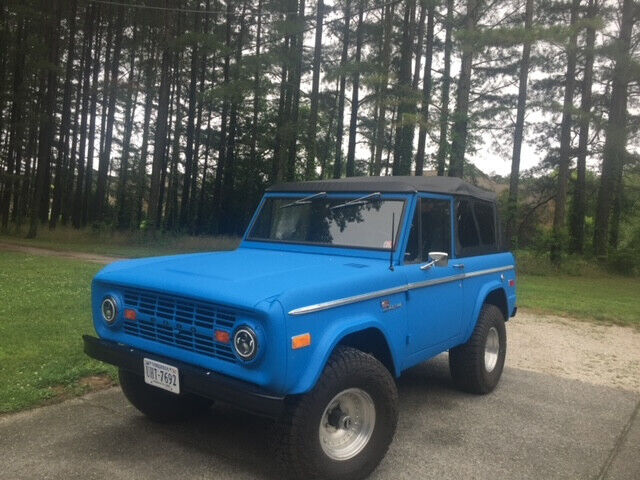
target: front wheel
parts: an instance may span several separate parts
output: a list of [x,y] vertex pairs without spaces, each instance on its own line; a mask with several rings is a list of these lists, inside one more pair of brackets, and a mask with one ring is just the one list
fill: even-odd
[[147,384],[142,376],[123,369],[119,369],[119,375],[120,385],[125,396],[134,407],[153,421],[163,423],[186,420],[205,413],[212,405],[214,401],[188,393],[175,394]]
[[506,334],[504,314],[497,306],[490,304],[485,304],[482,309],[477,323],[471,337],[467,343],[451,349],[449,353],[450,371],[455,384],[461,389],[470,393],[483,394],[489,393],[497,386],[503,370],[506,352]]
[[395,382],[388,370],[372,356],[350,347],[338,347],[331,357],[321,377],[312,391],[305,395],[289,400],[286,413],[279,426],[277,446],[282,469],[290,478],[317,478],[355,480],[365,478],[375,469],[385,454],[394,436],[398,414],[398,397]]

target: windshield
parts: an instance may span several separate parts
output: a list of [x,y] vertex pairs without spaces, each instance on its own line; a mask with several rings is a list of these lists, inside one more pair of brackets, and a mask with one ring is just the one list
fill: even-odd
[[394,223],[393,230],[397,240],[404,204],[404,200],[391,200],[381,199],[379,194],[360,197],[329,197],[325,195],[292,197],[267,197],[247,238],[251,240],[294,243],[386,250],[392,249],[392,218]]

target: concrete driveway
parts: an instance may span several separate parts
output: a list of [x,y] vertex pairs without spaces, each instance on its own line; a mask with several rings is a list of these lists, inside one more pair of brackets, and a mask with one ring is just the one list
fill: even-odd
[[[513,368],[506,368],[499,388],[491,395],[478,397],[460,393],[452,388],[444,355],[409,371],[400,379],[400,421],[395,439],[385,459],[371,478],[376,479],[584,479],[640,479],[640,394]],[[60,404],[0,418],[0,479],[11,479],[274,479],[281,478],[269,450],[271,422],[220,405],[215,407],[209,416],[186,424],[167,426],[150,423],[128,404],[118,389],[112,389]]]

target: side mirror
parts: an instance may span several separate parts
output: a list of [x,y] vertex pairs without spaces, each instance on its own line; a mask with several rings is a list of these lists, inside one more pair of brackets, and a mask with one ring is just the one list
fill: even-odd
[[444,267],[448,266],[448,254],[444,252],[429,252],[428,256],[429,262],[421,266],[421,270],[427,270],[434,266],[440,267]]

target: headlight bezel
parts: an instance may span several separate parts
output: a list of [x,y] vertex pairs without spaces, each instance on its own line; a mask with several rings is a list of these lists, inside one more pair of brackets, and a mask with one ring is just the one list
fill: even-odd
[[[244,363],[250,363],[255,361],[258,357],[261,347],[260,337],[257,331],[253,327],[246,324],[241,324],[233,332],[232,340],[233,350],[236,356]],[[240,351],[239,344],[243,346],[248,346],[252,348],[247,351]]]
[[[107,326],[112,327],[117,323],[119,312],[120,310],[119,306],[118,301],[115,296],[111,295],[106,295],[103,299],[100,306],[100,311],[103,321]],[[107,313],[111,310],[111,314]]]

